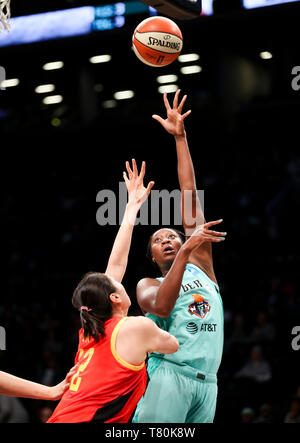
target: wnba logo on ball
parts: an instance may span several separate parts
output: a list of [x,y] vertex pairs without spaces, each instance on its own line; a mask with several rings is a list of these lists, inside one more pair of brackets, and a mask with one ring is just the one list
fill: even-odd
[[[152,190],[148,199],[143,205],[140,210],[139,216],[134,220],[128,222],[135,225],[139,224],[144,225],[167,225],[182,226],[181,210],[182,194],[179,190],[174,190],[170,192],[166,190],[159,191],[157,190]],[[99,191],[96,197],[96,202],[101,203],[101,205],[97,211],[96,216],[97,223],[101,226],[121,224],[123,219],[127,202],[127,190],[125,182],[119,182],[119,197],[117,202],[117,197],[112,190],[103,190]],[[194,198],[193,191],[187,190],[184,193],[184,201],[183,216],[185,221],[188,226],[192,226],[196,224],[199,224],[203,221],[197,219],[201,214],[197,214],[193,218],[193,204]],[[197,191],[202,209],[204,208],[204,191]],[[194,229],[190,230],[192,234]]]
[[6,72],[4,68],[5,67],[0,66],[0,90],[5,90],[6,88],[2,84],[6,79]]
[[6,350],[6,333],[4,328],[0,326],[0,351],[5,350]]

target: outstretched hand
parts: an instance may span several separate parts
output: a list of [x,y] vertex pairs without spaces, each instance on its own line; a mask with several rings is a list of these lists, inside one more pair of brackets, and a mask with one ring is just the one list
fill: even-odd
[[77,370],[78,370],[79,364],[78,362],[75,366],[73,366],[67,374],[65,379],[62,382],[55,386],[48,388],[51,393],[51,400],[55,401],[60,399],[64,393],[69,387],[71,382],[72,377],[75,375]]
[[198,226],[194,231],[185,244],[186,248],[192,251],[194,249],[199,247],[202,243],[209,242],[220,242],[225,240],[227,233],[225,232],[221,232],[208,229],[215,225],[222,223],[222,219],[219,220],[208,222]]
[[184,119],[192,112],[190,110],[183,114],[182,113],[183,106],[186,100],[187,96],[185,94],[178,106],[178,100],[181,89],[178,89],[175,94],[173,101],[173,106],[172,109],[167,98],[167,94],[165,93],[163,94],[163,98],[165,106],[167,113],[167,117],[168,118],[164,119],[158,115],[154,114],[152,118],[158,121],[164,128],[167,132],[175,136],[181,136],[185,134],[184,123]]
[[138,172],[136,162],[133,158],[132,163],[132,170],[127,160],[126,165],[128,176],[125,171],[123,174],[124,180],[127,188],[128,194],[128,203],[135,205],[142,205],[149,195],[154,185],[154,181],[150,181],[146,189],[144,185],[143,181],[145,174],[146,165],[144,160],[141,167],[140,175]]

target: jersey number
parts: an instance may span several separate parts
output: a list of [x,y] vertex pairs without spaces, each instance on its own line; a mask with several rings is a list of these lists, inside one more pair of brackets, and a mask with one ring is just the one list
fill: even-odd
[[[69,389],[72,391],[78,391],[81,381],[81,379],[80,374],[85,370],[89,363],[92,357],[94,352],[94,348],[90,348],[84,355],[83,358],[83,362],[79,367],[76,373],[72,378]],[[79,360],[80,360],[84,351],[81,348],[78,361]]]

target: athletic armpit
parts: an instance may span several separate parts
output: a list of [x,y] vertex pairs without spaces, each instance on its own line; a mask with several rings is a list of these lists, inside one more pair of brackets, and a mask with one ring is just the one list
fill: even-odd
[[158,280],[150,278],[144,278],[138,282],[136,289],[137,300],[140,307],[144,313],[146,312],[150,313],[155,314],[155,310],[156,296],[161,283]]

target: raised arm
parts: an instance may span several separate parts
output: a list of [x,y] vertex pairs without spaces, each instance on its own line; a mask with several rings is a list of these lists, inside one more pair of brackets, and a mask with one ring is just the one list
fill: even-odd
[[129,176],[124,172],[123,175],[126,185],[128,193],[128,201],[122,222],[114,242],[105,273],[119,282],[121,282],[126,271],[131,243],[133,230],[136,217],[142,205],[149,195],[154,184],[153,180],[148,184],[147,188],[144,187],[143,182],[146,164],[143,161],[140,174],[138,172],[135,160],[133,158],[132,163],[132,170],[130,167],[129,162],[126,162],[126,168]]
[[[182,115],[183,106],[187,98],[186,94],[178,105],[178,99],[180,90],[177,90],[173,102],[173,107],[170,106],[166,92],[163,96],[165,107],[167,114],[167,118],[165,119],[157,115],[153,115],[153,118],[161,123],[161,124],[167,132],[174,136],[177,154],[177,167],[178,177],[182,198],[182,219],[184,228],[187,235],[190,236],[195,229],[197,225],[205,223],[204,214],[198,196],[194,168],[188,145],[186,133],[184,125],[184,120],[191,113],[191,109]],[[191,215],[195,221],[191,225]]]
[[[191,235],[198,225],[205,223],[205,216],[199,199],[196,182],[194,167],[189,148],[184,124],[184,120],[191,112],[190,110],[182,114],[183,107],[187,97],[186,94],[179,103],[179,96],[180,90],[177,90],[171,108],[165,92],[163,97],[167,115],[166,120],[157,115],[153,115],[154,119],[161,123],[161,124],[167,132],[174,136],[176,146],[177,158],[177,169],[178,177],[181,193],[181,209],[183,226],[187,237]],[[214,278],[213,268],[212,249],[211,242],[203,242],[199,248],[194,250],[190,259],[195,264],[205,269],[210,276]]]

